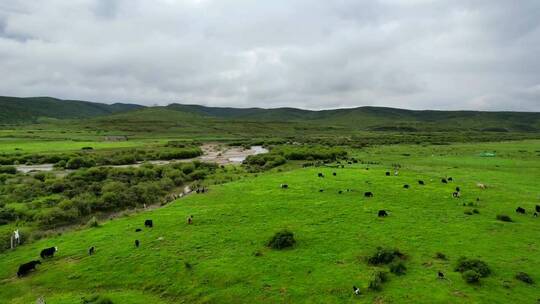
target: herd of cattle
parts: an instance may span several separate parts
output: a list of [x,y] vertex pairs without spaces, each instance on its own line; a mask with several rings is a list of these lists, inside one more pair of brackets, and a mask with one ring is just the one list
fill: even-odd
[[[34,270],[35,270],[37,265],[41,264],[41,260],[34,260],[20,265],[17,274],[18,277],[22,277]],[[51,248],[46,248],[41,251],[40,256],[43,260],[53,257],[58,250],[58,247],[49,247]],[[455,191],[452,193],[452,197],[456,198],[460,198],[461,194],[461,190],[460,187],[455,187]],[[386,210],[382,209],[378,211],[378,217],[386,217],[390,214]],[[144,221],[144,226],[147,228],[153,228],[153,221],[149,219]],[[441,178],[441,183],[446,184],[453,181],[452,177]],[[366,191],[363,197],[370,198],[375,197],[372,191]],[[520,214],[525,214],[526,210],[520,206],[515,211]],[[540,212],[540,205],[536,205],[534,215],[536,218]],[[88,255],[93,255],[95,252],[95,247],[91,246],[88,250]],[[193,215],[190,215],[187,219],[187,224],[193,224]],[[289,184],[282,184],[279,186],[283,189],[289,189]],[[477,184],[478,188],[484,189],[488,188],[483,184]],[[135,240],[135,245],[138,249],[140,245],[140,240]],[[320,178],[325,178],[324,174],[320,172],[316,175]],[[418,180],[418,184],[422,186],[426,184],[423,180]],[[204,188],[196,192],[203,193],[208,191]],[[408,189],[411,187],[407,184],[403,185],[403,189]],[[387,176],[391,176],[390,170],[384,173]],[[134,232],[141,232],[143,229],[137,228]],[[398,170],[395,170],[394,175],[398,175],[399,174]],[[333,172],[331,176],[337,176],[337,172]],[[339,190],[337,194],[342,194],[344,190]],[[346,189],[347,192],[354,191],[350,189]],[[324,189],[320,189],[319,192],[324,192]],[[365,169],[369,171],[369,168]]]
[[[34,260],[20,265],[17,272],[17,276],[20,278],[26,275],[30,272],[36,270],[36,266],[42,264],[40,260]],[[54,257],[54,254],[58,251],[58,247],[54,247],[46,248],[41,251],[40,255],[41,259],[46,260],[46,259]],[[148,219],[144,223],[145,228],[153,228],[153,220]],[[95,252],[95,247],[93,246],[88,249],[88,255],[93,255]],[[187,224],[189,225],[193,224],[193,215],[190,215],[187,219]],[[134,243],[136,248],[140,247],[140,242],[137,238]],[[142,230],[141,228],[137,228],[134,232],[141,232]]]

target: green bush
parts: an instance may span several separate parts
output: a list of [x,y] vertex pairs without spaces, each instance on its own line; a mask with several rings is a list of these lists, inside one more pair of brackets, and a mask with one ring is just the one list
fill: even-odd
[[292,247],[297,242],[294,238],[294,234],[291,232],[287,230],[282,230],[278,232],[268,241],[267,246],[274,249],[282,249]]
[[399,276],[399,275],[403,275],[407,273],[406,272],[407,268],[406,267],[402,261],[395,261],[391,263],[389,267],[391,273],[393,273]]
[[515,277],[516,279],[526,283],[529,284],[534,284],[534,280],[526,273],[522,272],[518,272]]
[[17,171],[16,167],[12,166],[0,166],[0,174],[10,174],[12,175],[17,173]]
[[403,258],[404,256],[398,249],[394,249],[378,247],[376,252],[371,256],[367,259],[368,263],[372,265],[375,265],[388,264],[394,261],[394,259],[399,258]]
[[480,281],[481,275],[481,274],[474,270],[467,270],[462,273],[462,277],[466,282],[471,284],[473,283],[477,283]]
[[463,273],[469,270],[473,270],[478,273],[481,277],[485,277],[489,275],[491,271],[487,264],[484,262],[478,259],[470,259],[465,257],[461,257],[458,261],[455,270],[456,271]]
[[99,223],[96,217],[94,215],[93,218],[92,216],[88,222],[87,222],[86,226],[90,228],[95,228],[99,227]]
[[510,216],[506,215],[497,215],[496,218],[497,219],[501,221],[508,222],[512,222],[512,218],[511,220]]
[[368,288],[371,290],[376,291],[380,291],[384,282],[388,281],[388,276],[386,272],[380,271],[376,271],[378,272],[375,272],[372,278],[369,283]]

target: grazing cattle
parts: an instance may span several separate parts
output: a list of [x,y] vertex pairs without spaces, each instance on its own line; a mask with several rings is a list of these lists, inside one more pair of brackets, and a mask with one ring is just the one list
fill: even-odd
[[444,178],[440,180],[442,181],[441,182],[445,184],[447,184],[447,180]]
[[335,176],[338,174],[335,172],[333,172],[332,175]]
[[388,216],[388,213],[384,210],[379,210],[378,213],[378,217],[384,217]]
[[438,271],[438,278],[440,279],[444,279],[444,273],[440,271]]
[[456,192],[460,192],[460,187],[456,187],[455,190]]
[[153,221],[151,220],[146,219],[144,223],[145,227],[152,228],[153,226]]
[[323,178],[324,176],[324,174],[322,173],[318,173],[318,177]]
[[479,187],[481,189],[487,189],[487,186],[486,185],[481,183],[477,183],[477,187]]
[[394,173],[395,176],[398,176],[399,172],[398,170],[395,170]]
[[41,258],[46,258],[53,257],[55,252],[58,250],[57,247],[51,247],[49,248],[43,249],[40,254]]
[[347,163],[350,165],[352,165],[352,162],[350,161]]
[[34,260],[24,264],[21,264],[19,267],[17,274],[18,277],[21,277],[27,274],[31,271],[36,269],[36,265],[40,264],[42,263],[38,260]]
[[193,224],[193,215],[190,215],[187,219],[187,224],[189,225]]
[[390,172],[387,171],[385,174],[386,176],[390,176]]
[[535,208],[536,212],[540,212],[540,205],[536,205]]
[[403,187],[403,188],[408,189],[409,189],[409,185],[407,184],[406,183]]
[[448,176],[447,181],[453,181],[453,178],[451,177],[449,177]]
[[140,228],[138,228],[134,231],[136,232],[140,232],[143,230]]
[[516,210],[516,212],[521,214],[525,214],[525,209],[521,207],[518,207]]
[[536,211],[533,216],[536,217],[538,217],[538,213]]
[[418,183],[420,185],[425,185],[424,181],[423,180],[419,180]]
[[364,195],[366,197],[373,197],[373,193],[371,192],[365,192]]
[[287,189],[288,188],[288,184],[281,184],[281,188],[283,189]]
[[459,198],[460,196],[460,192],[453,192],[452,196],[454,197],[452,198]]
[[339,189],[338,194],[342,194],[343,192],[344,191],[340,190]]
[[140,241],[139,240],[135,240],[135,246],[138,248],[140,245]]
[[319,192],[324,192],[324,189],[320,189]]
[[93,246],[89,248],[88,253],[89,255],[93,255],[95,252],[95,247]]
[[353,286],[353,292],[355,295],[359,295],[360,293],[360,289],[355,286]]

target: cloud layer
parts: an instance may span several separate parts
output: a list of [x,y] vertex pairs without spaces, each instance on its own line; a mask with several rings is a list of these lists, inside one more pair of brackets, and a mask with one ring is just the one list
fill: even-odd
[[0,95],[27,96],[47,96],[108,102],[134,102],[148,105],[175,102],[222,106],[297,107],[313,109],[374,105],[418,109],[455,109],[540,111],[540,1],[466,0],[390,0],[368,1],[284,0],[262,1],[232,0],[149,0],[49,0],[45,1],[19,0],[0,4]]

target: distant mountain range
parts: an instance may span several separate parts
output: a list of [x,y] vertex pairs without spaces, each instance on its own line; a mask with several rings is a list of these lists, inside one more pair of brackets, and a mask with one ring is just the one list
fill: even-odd
[[284,122],[314,126],[337,126],[342,129],[385,131],[440,131],[465,130],[503,132],[540,132],[540,112],[503,112],[410,110],[380,107],[364,107],[316,111],[291,108],[276,108],[270,109],[250,108],[212,107],[197,105],[172,104],[162,107],[146,107],[139,105],[118,103],[110,105],[85,101],[63,100],[47,97],[18,98],[14,97],[0,97],[0,124],[9,124],[36,122],[43,118],[66,119],[96,118],[95,123],[103,122],[120,124],[131,121],[141,125],[159,122],[203,124],[207,121],[225,123],[229,122],[274,123]]

